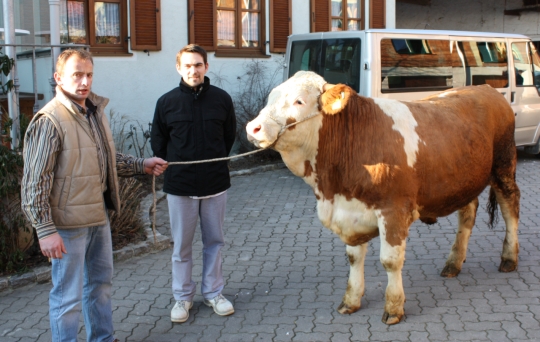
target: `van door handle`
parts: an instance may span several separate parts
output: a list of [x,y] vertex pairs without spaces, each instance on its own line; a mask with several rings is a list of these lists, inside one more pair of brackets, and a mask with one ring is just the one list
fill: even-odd
[[515,92],[511,92],[511,103],[514,103],[515,101]]

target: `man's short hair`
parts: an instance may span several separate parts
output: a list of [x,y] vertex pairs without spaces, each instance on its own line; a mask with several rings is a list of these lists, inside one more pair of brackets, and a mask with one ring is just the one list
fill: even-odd
[[204,62],[206,66],[207,62],[207,53],[201,46],[194,44],[189,44],[184,47],[177,53],[176,57],[176,61],[177,65],[178,65],[182,64],[180,63],[181,57],[183,53],[196,53],[202,56]]
[[89,51],[82,49],[65,49],[59,56],[57,60],[56,67],[56,72],[62,76],[63,70],[68,59],[74,55],[83,60],[89,60],[93,65],[93,60],[92,55]]

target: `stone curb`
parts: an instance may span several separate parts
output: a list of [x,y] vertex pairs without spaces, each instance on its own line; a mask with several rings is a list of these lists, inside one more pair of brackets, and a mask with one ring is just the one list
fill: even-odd
[[[152,230],[151,215],[151,208],[153,204],[153,195],[149,193],[141,202],[141,209],[142,219],[145,226],[146,240],[136,244],[131,244],[113,252],[113,258],[114,262],[124,261],[134,257],[152,252],[159,251],[169,248],[171,243],[170,237],[160,234],[156,229],[156,243],[154,243],[154,235]],[[51,266],[39,266],[24,274],[0,277],[0,292],[10,289],[15,289],[27,285],[35,283],[43,283],[51,281]],[[285,168],[284,163],[276,163],[243,170],[233,171],[229,172],[231,177],[249,175],[255,173]],[[157,191],[156,195],[158,203],[167,196],[163,191]]]

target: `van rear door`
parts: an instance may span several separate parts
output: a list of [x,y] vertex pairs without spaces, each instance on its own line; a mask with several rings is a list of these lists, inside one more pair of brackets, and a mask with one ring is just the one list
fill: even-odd
[[540,83],[540,59],[534,45],[529,41],[511,41],[511,49],[513,61],[513,71],[511,74],[511,86],[510,84],[511,98],[510,103],[516,115],[516,124],[515,139],[517,145],[530,145],[534,143],[538,140],[538,125],[540,121],[540,98],[539,93]]
[[346,35],[342,31],[339,36],[334,33],[328,33],[301,35],[290,39],[286,57],[288,61],[284,77],[285,80],[292,76],[297,72],[303,70],[315,72],[320,75],[328,82],[333,84],[342,83],[348,85],[356,91],[360,93],[360,72],[361,42],[358,31],[357,33]]

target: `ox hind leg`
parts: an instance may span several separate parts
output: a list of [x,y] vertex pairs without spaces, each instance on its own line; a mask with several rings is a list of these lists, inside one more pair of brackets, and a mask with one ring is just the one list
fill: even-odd
[[342,301],[337,310],[342,314],[350,314],[355,312],[360,309],[362,296],[364,295],[365,287],[364,271],[365,259],[368,243],[365,243],[358,246],[354,246],[346,245],[346,252],[349,259],[350,267],[350,272],[346,291]]
[[455,240],[448,257],[444,268],[441,273],[441,276],[446,277],[455,277],[461,272],[462,265],[466,258],[466,254],[470,236],[475,222],[478,207],[479,203],[478,198],[476,198],[458,211],[458,229]]
[[[519,248],[518,233],[520,191],[514,181],[513,186],[501,188],[492,185],[490,192],[490,208],[496,208],[495,200],[499,204],[506,227],[506,231],[501,258],[501,262],[499,268],[499,272],[510,272],[517,269]],[[495,216],[495,209],[491,209],[491,210]]]
[[506,233],[501,256],[501,262],[499,268],[499,272],[509,272],[513,271],[517,268],[519,248],[518,235],[518,230],[520,199],[520,191],[516,183],[515,179],[517,160],[517,153],[513,141],[513,130],[512,133],[512,143],[504,146],[497,149],[498,153],[495,156],[493,165],[488,209],[490,217],[491,227],[496,220],[497,203],[499,204],[506,227]]

